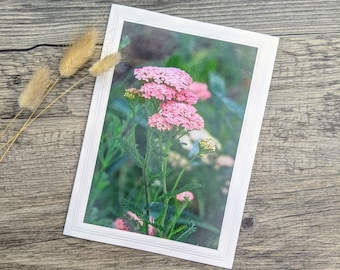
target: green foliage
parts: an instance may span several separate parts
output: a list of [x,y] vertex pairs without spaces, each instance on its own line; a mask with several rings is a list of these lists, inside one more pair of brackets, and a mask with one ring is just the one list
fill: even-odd
[[107,224],[107,220],[103,219],[101,215],[97,213],[99,208],[109,209],[111,208],[111,204],[114,200],[112,196],[112,192],[114,189],[115,184],[112,180],[116,170],[116,166],[111,166],[114,164],[118,164],[122,161],[123,155],[119,148],[121,135],[124,129],[124,126],[119,118],[112,113],[108,112],[106,116],[105,124],[103,129],[96,167],[93,177],[87,210],[85,216],[85,222],[91,221],[91,222],[99,225],[103,224]]
[[131,41],[130,40],[129,36],[125,35],[124,36],[123,35],[120,43],[119,46],[119,51],[123,50],[123,49],[129,45]]
[[138,150],[135,146],[131,141],[124,138],[121,138],[120,143],[120,147],[122,150],[124,152],[131,156],[136,160],[136,164],[140,167],[142,167],[143,162],[144,164],[144,159]]
[[131,201],[124,199],[121,204],[127,211],[131,211],[133,213],[139,218],[143,221],[148,221],[143,210],[136,204]]
[[197,230],[195,223],[192,221],[191,220],[188,224],[179,226],[173,233],[171,236],[171,239],[173,239],[177,241],[181,241],[182,242]]

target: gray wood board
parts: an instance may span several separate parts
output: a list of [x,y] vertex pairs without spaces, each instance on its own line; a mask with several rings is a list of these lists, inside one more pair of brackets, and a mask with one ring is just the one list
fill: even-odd
[[[281,39],[248,194],[234,265],[234,269],[340,269],[340,139],[340,5],[338,1],[179,1],[125,1],[114,2],[172,15],[279,36]],[[0,269],[137,269],[219,269],[214,267],[136,250],[102,244],[63,236],[62,232],[76,170],[93,89],[94,79],[89,79],[62,99],[24,132],[0,167]],[[103,40],[111,1],[16,1],[2,0],[0,8],[0,131],[12,119],[18,110],[17,98],[33,71],[42,64],[47,64],[57,71],[59,60],[64,48],[75,34],[93,24],[99,29]],[[61,83],[60,91],[71,85],[82,74],[78,74],[75,78]],[[24,113],[12,128],[19,128],[28,116]],[[101,44],[97,44],[97,55],[101,49]]]

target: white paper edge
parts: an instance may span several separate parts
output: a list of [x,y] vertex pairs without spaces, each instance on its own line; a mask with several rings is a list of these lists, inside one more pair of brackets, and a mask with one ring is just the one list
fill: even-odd
[[241,132],[221,231],[219,245],[217,250],[136,233],[129,232],[88,224],[83,222],[101,135],[110,90],[113,76],[113,70],[97,78],[95,85],[76,176],[64,229],[64,234],[89,240],[132,248],[231,269],[234,258],[253,164],[272,75],[279,38],[253,32],[199,22],[120,5],[112,5],[102,51],[102,57],[118,50],[121,33],[124,21],[132,22],[184,33],[240,44],[258,48],[258,52]]

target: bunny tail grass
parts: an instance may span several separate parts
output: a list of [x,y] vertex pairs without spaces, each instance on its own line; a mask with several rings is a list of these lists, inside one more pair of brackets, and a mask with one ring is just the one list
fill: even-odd
[[24,90],[23,90],[18,99],[18,103],[21,109],[26,109],[32,111],[36,110],[39,106],[44,98],[45,94],[50,83],[50,69],[47,67],[41,67],[35,71],[31,79]]
[[0,132],[0,138],[4,135],[5,135],[7,131],[14,122],[20,115],[23,111],[23,109],[21,109],[9,123],[5,128],[4,130]]
[[101,74],[107,71],[115,66],[120,62],[121,58],[121,55],[118,51],[117,53],[113,53],[106,56],[102,59],[97,61],[89,70],[89,73],[94,77],[96,77]]
[[70,47],[66,51],[63,57],[60,62],[59,67],[59,72],[61,76],[65,77],[69,77],[75,74],[86,62],[90,60],[94,52],[97,41],[98,33],[95,28],[91,28],[85,33],[72,43]]
[[[65,95],[71,90],[75,87],[82,81],[88,77],[90,76],[88,75],[87,75],[82,78],[78,80],[78,81],[52,101],[41,111],[33,118],[32,119],[33,112],[31,115],[26,121],[24,125],[22,127],[6,144],[7,145],[10,141],[10,144],[3,154],[0,159],[0,163],[1,163],[13,145],[14,143],[23,131],[39,117],[56,102]],[[52,89],[55,84],[50,88]],[[57,79],[55,83],[59,80]]]

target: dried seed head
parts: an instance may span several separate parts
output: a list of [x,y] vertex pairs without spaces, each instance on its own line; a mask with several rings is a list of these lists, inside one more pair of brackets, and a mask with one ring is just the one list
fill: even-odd
[[90,74],[95,77],[107,71],[111,68],[112,68],[120,62],[121,58],[121,56],[119,52],[115,53],[113,53],[108,55],[102,59],[96,62],[89,70]]
[[84,34],[74,41],[64,54],[64,55],[60,62],[59,67],[59,71],[61,76],[65,77],[69,77],[75,74],[86,62],[90,60],[94,52],[97,41],[98,33],[95,28],[91,28]]
[[48,67],[41,67],[34,73],[31,79],[24,90],[22,92],[19,97],[18,101],[20,108],[25,109],[32,111],[36,110],[39,106],[41,102],[42,102],[48,86],[50,82],[50,71]]

